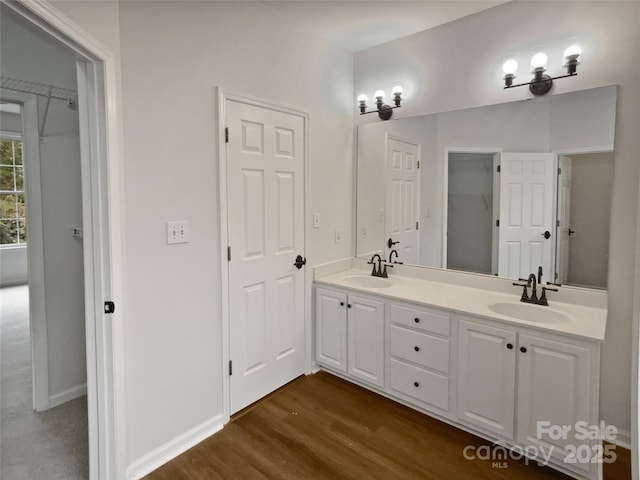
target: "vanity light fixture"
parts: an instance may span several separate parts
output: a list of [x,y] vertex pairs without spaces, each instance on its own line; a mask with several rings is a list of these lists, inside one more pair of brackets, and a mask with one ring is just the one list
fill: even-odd
[[385,94],[383,90],[377,90],[374,95],[376,100],[375,104],[376,106],[376,110],[366,111],[367,107],[368,97],[365,93],[358,95],[358,102],[361,115],[372,113],[378,113],[380,120],[388,120],[392,117],[393,109],[401,107],[403,88],[398,85],[392,89],[393,98],[395,106],[390,106],[384,103]]
[[582,51],[580,45],[571,45],[564,51],[564,67],[567,68],[567,74],[553,77],[545,74],[547,63],[547,55],[543,52],[537,52],[531,59],[530,66],[531,72],[534,76],[530,82],[515,84],[512,83],[516,76],[518,65],[515,59],[512,58],[505,61],[503,65],[503,79],[505,83],[504,89],[528,85],[531,93],[537,96],[544,95],[550,91],[554,80],[578,75],[577,74],[577,67]]

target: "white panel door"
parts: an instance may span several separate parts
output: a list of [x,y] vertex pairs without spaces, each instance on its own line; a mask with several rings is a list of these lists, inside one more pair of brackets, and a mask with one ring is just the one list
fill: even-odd
[[[525,351],[519,351],[518,388],[518,414],[517,441],[524,445],[542,446],[546,452],[551,451],[556,458],[563,461],[571,452],[566,448],[571,445],[590,444],[588,440],[575,438],[577,422],[581,421],[588,425],[597,424],[597,411],[592,415],[590,410],[591,386],[590,366],[591,362],[590,349],[582,346],[568,344],[534,336],[523,334],[519,338],[519,347]],[[538,422],[548,422],[546,426],[570,426],[570,431],[564,439],[548,435],[548,430],[538,435]],[[579,469],[589,470],[590,464],[578,462],[574,465]]]
[[303,373],[304,369],[304,272],[294,266],[296,255],[303,254],[304,240],[303,212],[304,198],[304,119],[298,116],[234,101],[227,101],[227,126],[230,132],[227,148],[228,230],[231,259],[229,267],[230,358],[234,367],[230,380],[230,412],[236,412]]
[[[417,264],[419,259],[418,242],[420,177],[418,163],[420,159],[420,145],[388,136],[386,157],[385,244],[386,259],[393,248],[399,252],[398,261],[411,264]],[[388,248],[387,242],[390,238],[398,244]]]
[[316,313],[315,319],[316,327],[316,360],[320,363],[343,372],[347,372],[347,294],[317,287],[315,291]]
[[[499,230],[499,251],[498,270],[499,276],[515,279],[525,278],[531,273],[537,273],[538,266],[542,266],[547,280],[551,280],[554,272],[555,232],[554,184],[557,173],[555,155],[551,153],[502,153],[501,158]],[[550,234],[545,239],[545,232]]]
[[348,356],[348,372],[351,376],[380,387],[384,387],[384,303],[380,301],[349,295],[348,300],[348,344],[347,348]]
[[556,280],[553,282],[564,284],[568,283],[569,269],[570,237],[571,233],[570,223],[571,201],[572,167],[572,158],[560,155],[559,160],[560,172],[558,178],[558,198],[557,213],[558,217],[557,240]]
[[509,439],[514,437],[515,392],[516,336],[514,331],[487,326],[460,319],[459,327],[458,417],[466,423]]

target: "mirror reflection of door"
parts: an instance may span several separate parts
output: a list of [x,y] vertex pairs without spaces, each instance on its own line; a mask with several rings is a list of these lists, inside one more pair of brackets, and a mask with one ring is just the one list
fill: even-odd
[[495,246],[494,193],[495,186],[494,177],[497,160],[495,153],[450,152],[448,156],[447,226],[446,266],[451,269],[488,274],[496,273],[493,259],[493,251]]
[[391,251],[395,249],[398,253],[397,260],[404,263],[414,264],[418,263],[419,255],[419,246],[418,237],[420,212],[419,211],[420,173],[419,169],[420,147],[418,143],[405,140],[388,135],[387,143],[386,166],[386,185],[385,246],[386,258],[390,258]]
[[558,181],[558,226],[557,281],[563,284],[607,289],[607,278],[609,243],[609,222],[611,207],[613,172],[613,152],[574,154],[560,157],[560,173]]
[[538,267],[542,267],[545,281],[551,281],[555,258],[555,218],[554,191],[557,174],[555,155],[551,153],[510,153],[504,152],[501,156],[500,189],[499,240],[498,272],[501,277],[514,279],[525,278],[538,271]]

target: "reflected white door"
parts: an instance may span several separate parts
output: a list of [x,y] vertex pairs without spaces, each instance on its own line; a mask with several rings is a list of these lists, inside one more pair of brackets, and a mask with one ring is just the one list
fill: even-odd
[[230,379],[230,412],[234,413],[276,389],[304,372],[304,270],[294,267],[295,256],[303,254],[304,240],[303,212],[304,198],[303,184],[304,166],[304,117],[233,101],[226,102],[229,133],[227,148],[228,230],[231,259],[229,266],[230,357],[233,369]]
[[551,153],[502,153],[501,158],[499,232],[499,253],[498,270],[499,276],[515,279],[527,277],[531,273],[536,273],[538,266],[542,266],[546,281],[551,281],[554,272],[555,238],[554,182],[557,174],[555,155]]
[[565,284],[568,282],[569,270],[569,257],[571,228],[570,230],[571,194],[572,162],[571,157],[561,156],[559,158],[558,197],[557,216],[558,214],[557,243],[556,278],[555,282]]
[[[389,136],[387,140],[386,167],[386,184],[385,245],[386,259],[393,248],[399,252],[398,260],[405,263],[414,264],[419,263],[418,223],[419,219],[419,193],[420,177],[418,163],[420,159],[420,145]],[[389,248],[387,243],[388,239],[398,243]]]

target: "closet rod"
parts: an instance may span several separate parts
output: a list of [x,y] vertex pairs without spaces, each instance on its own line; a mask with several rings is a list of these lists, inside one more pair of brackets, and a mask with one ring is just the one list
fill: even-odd
[[5,89],[47,97],[54,99],[64,100],[71,103],[76,103],[77,99],[77,91],[75,90],[30,81],[21,79],[17,79],[3,75],[0,78],[0,87]]

